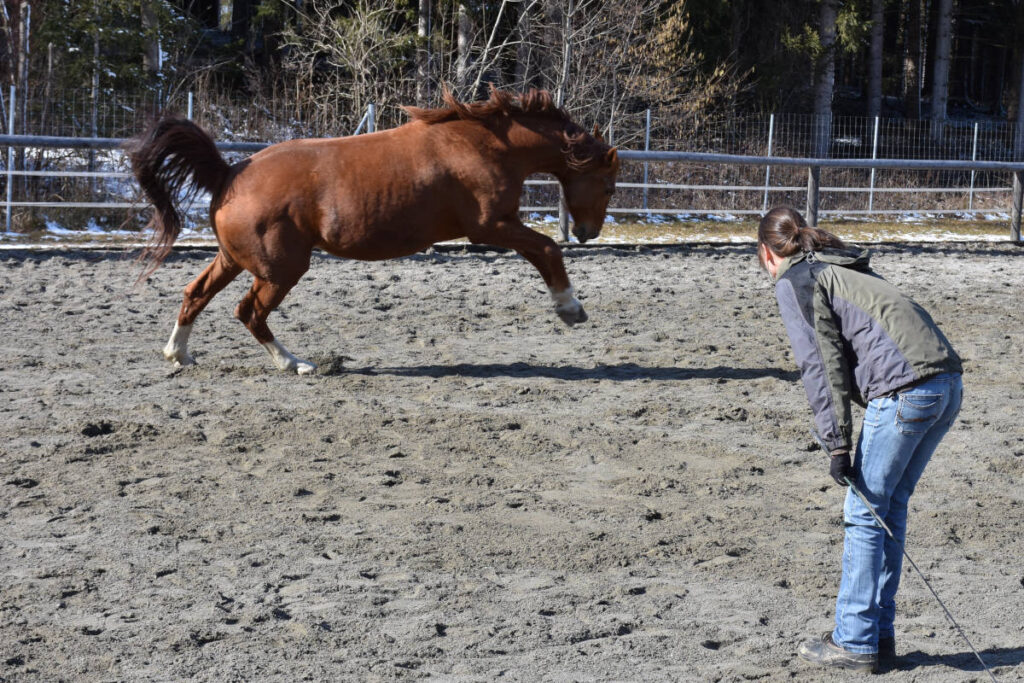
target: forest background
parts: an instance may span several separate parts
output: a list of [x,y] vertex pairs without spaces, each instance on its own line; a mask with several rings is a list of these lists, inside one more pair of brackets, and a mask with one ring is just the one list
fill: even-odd
[[[1013,125],[1024,108],[1024,46],[1014,38],[1024,33],[1024,0],[225,0],[3,0],[0,33],[0,75],[18,94],[13,107],[15,133],[123,138],[138,133],[155,110],[193,111],[195,119],[220,139],[267,141],[352,134],[373,102],[379,129],[405,122],[400,105],[436,106],[445,85],[465,101],[485,97],[490,84],[514,90],[548,88],[578,122],[599,124],[606,137],[626,148],[643,149],[648,135],[659,140],[652,148],[764,154],[766,113],[794,117],[776,121],[776,155],[871,157],[871,122],[877,117],[899,125],[882,127],[879,157],[1024,159],[1024,126]],[[756,185],[756,169],[714,169],[711,179],[661,169],[667,181]],[[26,199],[73,196],[83,184],[26,178],[18,191]],[[934,180],[935,187],[1006,183],[965,173]],[[54,158],[19,150],[13,164],[20,169],[54,167]],[[980,122],[997,132],[972,143],[965,122]],[[885,207],[894,210],[918,208],[913,199],[891,194]],[[748,194],[727,207],[757,211],[761,200]],[[673,206],[702,206],[703,196],[674,196]],[[978,204],[954,196],[946,211]],[[795,170],[792,179],[777,172],[772,181],[799,186]],[[3,117],[8,122],[9,87],[2,88]],[[834,185],[859,183],[851,171]],[[863,196],[855,195],[847,208],[862,208]],[[906,187],[905,177],[893,175],[889,184]],[[989,194],[989,204],[999,206],[1003,195]]]
[[968,117],[1016,120],[1021,107],[1024,48],[1014,38],[1024,33],[1024,1],[999,0],[465,0],[5,0],[0,41],[0,69],[5,83],[22,91],[25,123],[31,106],[75,89],[99,98],[112,93],[146,94],[161,104],[188,90],[208,99],[230,97],[253,104],[284,98],[325,127],[352,128],[369,102],[377,103],[384,125],[402,120],[397,104],[438,104],[440,86],[447,83],[461,99],[480,98],[490,83],[517,91],[536,86],[556,93],[575,117],[606,123],[653,107],[681,129],[752,112],[878,115],[937,121]]

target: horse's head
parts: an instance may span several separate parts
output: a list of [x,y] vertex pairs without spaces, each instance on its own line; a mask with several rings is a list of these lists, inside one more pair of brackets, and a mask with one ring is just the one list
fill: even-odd
[[[615,190],[615,183],[620,164],[616,148],[606,145],[595,124],[592,137],[583,132],[569,138],[570,146],[567,171],[559,178],[563,187],[567,206],[574,222],[572,233],[582,244],[597,237],[601,231],[609,201]],[[577,149],[586,150],[581,154]]]

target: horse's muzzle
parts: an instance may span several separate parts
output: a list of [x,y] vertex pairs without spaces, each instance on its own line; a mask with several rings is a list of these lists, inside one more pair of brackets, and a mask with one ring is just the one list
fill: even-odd
[[596,237],[600,231],[600,227],[594,229],[589,226],[578,223],[574,223],[571,233],[575,236],[579,243],[583,244]]

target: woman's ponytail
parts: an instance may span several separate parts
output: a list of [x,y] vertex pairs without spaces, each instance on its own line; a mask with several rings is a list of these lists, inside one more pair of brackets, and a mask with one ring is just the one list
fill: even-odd
[[767,246],[777,255],[784,258],[800,252],[816,251],[825,248],[842,248],[846,246],[838,237],[820,228],[808,226],[800,213],[789,207],[778,207],[769,211],[761,220],[758,227],[758,242]]

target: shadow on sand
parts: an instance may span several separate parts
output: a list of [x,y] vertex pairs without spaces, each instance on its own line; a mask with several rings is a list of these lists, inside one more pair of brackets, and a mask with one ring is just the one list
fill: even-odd
[[745,368],[725,366],[716,366],[707,368],[650,367],[629,363],[614,365],[599,365],[592,367],[534,365],[522,362],[514,363],[435,365],[396,367],[378,367],[348,368],[343,371],[347,374],[390,375],[412,377],[449,377],[456,376],[478,378],[500,377],[529,378],[547,378],[571,381],[592,380],[627,381],[650,380],[675,380],[712,379],[725,381],[732,380],[747,380],[770,377],[787,381],[795,381],[800,378],[797,371],[771,367],[765,368]]
[[[941,666],[968,672],[984,672],[984,668],[972,651],[938,655],[930,654],[919,651],[914,651],[901,656],[895,666],[890,670],[907,671],[923,667]],[[1016,667],[1024,662],[1024,646],[1015,648],[994,648],[978,651],[989,668],[1008,667]]]

